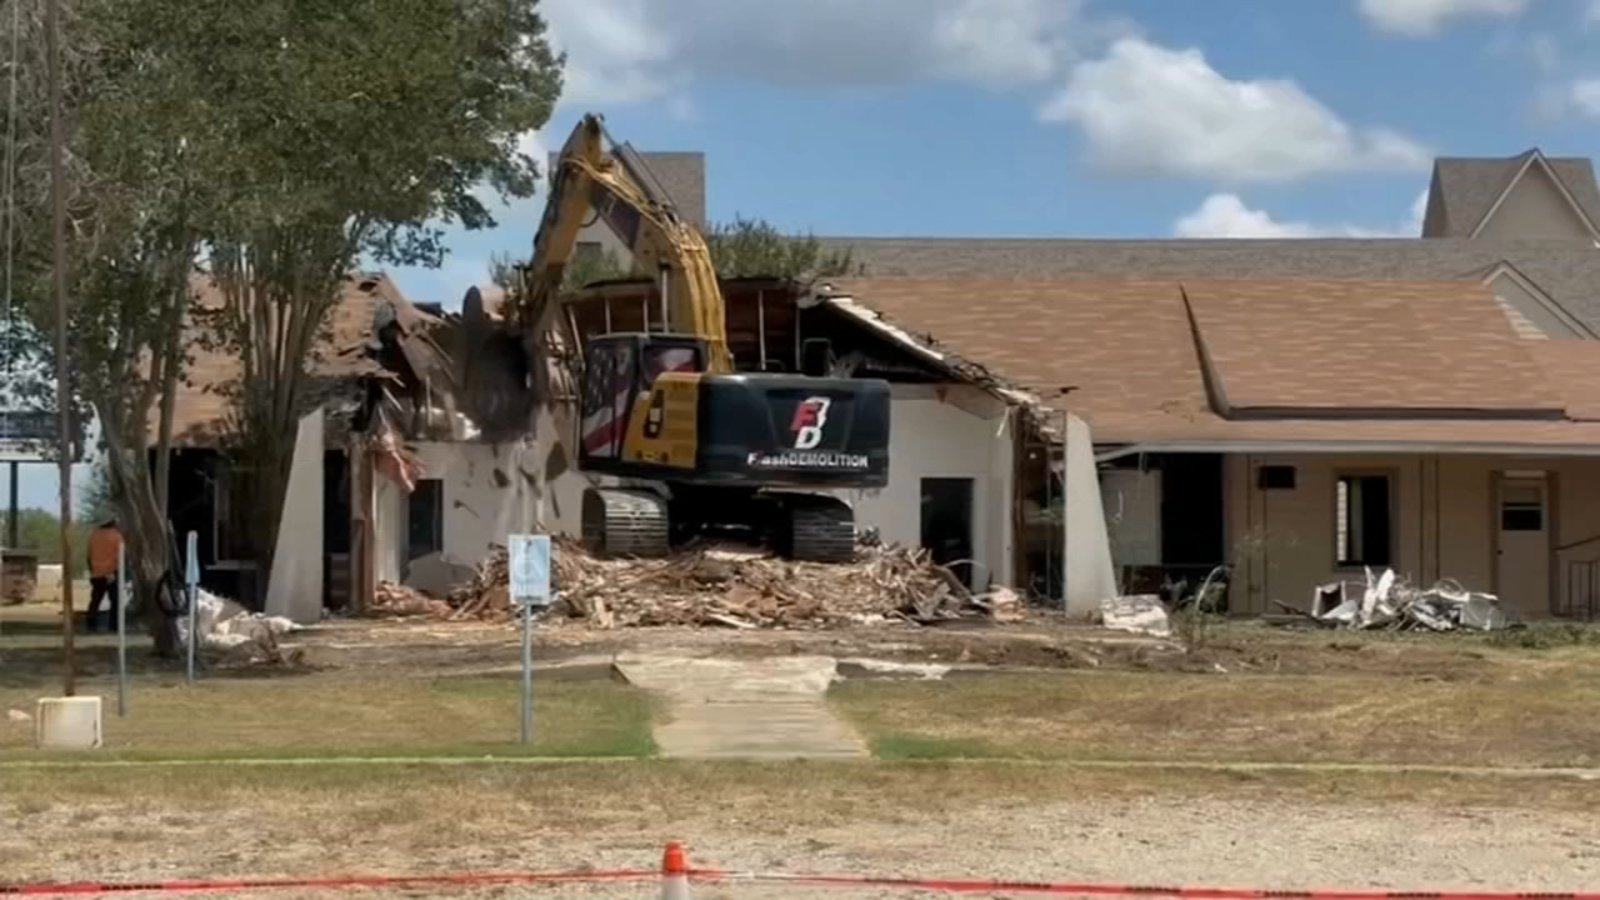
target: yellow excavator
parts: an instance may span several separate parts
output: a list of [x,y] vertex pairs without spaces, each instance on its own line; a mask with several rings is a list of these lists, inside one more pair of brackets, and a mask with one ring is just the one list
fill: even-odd
[[852,508],[828,491],[882,488],[888,481],[890,386],[883,380],[737,371],[727,343],[724,300],[706,242],[693,225],[685,221],[632,148],[611,142],[599,116],[590,114],[577,125],[553,167],[548,203],[515,302],[535,340],[558,320],[563,280],[581,228],[595,215],[629,248],[639,270],[658,273],[663,332],[594,334],[583,339],[577,454],[579,470],[607,478],[585,490],[582,509],[583,539],[592,551],[606,555],[656,557],[697,536],[736,530],[770,545],[789,558],[835,562],[853,557],[855,534]]

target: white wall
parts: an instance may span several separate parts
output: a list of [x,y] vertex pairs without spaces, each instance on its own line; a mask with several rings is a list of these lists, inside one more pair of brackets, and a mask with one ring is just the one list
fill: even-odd
[[319,408],[300,419],[280,521],[265,605],[266,614],[286,617],[300,624],[311,624],[320,620],[323,606],[324,411]]
[[[935,477],[973,478],[973,544],[980,584],[987,571],[995,584],[1012,584],[1012,420],[1006,405],[981,390],[966,386],[895,385],[891,413],[890,484],[879,492],[843,491],[838,494],[855,508],[858,528],[877,527],[883,540],[917,547],[921,534],[921,479]],[[444,551],[469,564],[483,559],[490,543],[503,543],[508,532],[535,529],[535,481],[542,482],[546,464],[549,422],[541,422],[539,443],[494,446],[470,443],[418,443],[406,445],[425,465],[424,477],[444,480]],[[400,486],[380,476],[378,480],[374,537],[376,579],[398,581],[403,571],[407,526],[407,496]],[[581,497],[588,480],[569,468],[549,490],[545,526],[554,533],[576,536],[581,533]]]
[[894,385],[891,414],[890,483],[882,490],[838,492],[855,508],[857,528],[876,527],[884,541],[918,547],[921,537],[921,479],[939,477],[968,477],[973,479],[973,543],[975,559],[982,565],[974,582],[981,588],[986,572],[995,584],[1012,584],[1012,422],[1005,404],[980,390],[966,386]]
[[[544,489],[547,457],[544,441],[494,445],[474,443],[424,442],[405,445],[425,467],[421,477],[443,481],[443,551],[469,565],[486,558],[492,545],[505,543],[508,533],[543,531],[577,536],[581,527],[581,493],[586,481],[573,471],[560,476],[547,496],[542,522],[538,510],[538,492]],[[380,476],[377,483],[376,512],[377,522],[374,534],[376,579],[400,581],[404,569],[408,528],[408,495],[401,485]]]

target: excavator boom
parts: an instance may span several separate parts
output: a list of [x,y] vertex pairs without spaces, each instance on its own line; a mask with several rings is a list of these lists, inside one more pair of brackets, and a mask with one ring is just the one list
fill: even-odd
[[890,386],[881,380],[813,377],[800,373],[737,372],[728,347],[724,300],[706,242],[693,224],[685,221],[635,152],[608,139],[599,116],[588,115],[576,126],[553,167],[550,194],[529,266],[523,269],[515,306],[536,354],[560,317],[563,282],[583,226],[601,220],[628,247],[637,268],[660,277],[661,326],[644,332],[583,335],[582,386],[575,443],[578,468],[593,479],[583,498],[583,539],[593,550],[609,554],[659,556],[675,543],[698,534],[731,530],[752,532],[794,558],[829,561],[849,560],[854,552],[853,511],[831,491],[882,488],[888,480]]
[[727,344],[724,302],[706,242],[692,224],[684,222],[670,199],[658,188],[631,148],[610,142],[599,115],[585,115],[565,144],[552,170],[550,196],[534,245],[534,255],[525,288],[529,307],[538,315],[530,324],[534,334],[542,334],[555,320],[566,269],[575,250],[578,233],[593,212],[623,241],[641,270],[659,274],[666,331],[691,336],[706,343],[706,372],[733,372]]

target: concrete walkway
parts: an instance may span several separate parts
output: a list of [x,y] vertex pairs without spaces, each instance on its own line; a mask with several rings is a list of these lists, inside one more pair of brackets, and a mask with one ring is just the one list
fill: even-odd
[[836,661],[831,658],[800,656],[742,660],[635,655],[618,656],[615,667],[633,685],[662,694],[669,703],[667,722],[656,726],[654,734],[661,755],[668,758],[777,760],[803,758],[832,759],[864,758],[869,755],[864,741],[829,711],[823,696],[836,675]]

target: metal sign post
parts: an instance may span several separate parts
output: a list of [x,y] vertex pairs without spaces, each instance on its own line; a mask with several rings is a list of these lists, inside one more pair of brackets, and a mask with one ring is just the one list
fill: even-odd
[[508,546],[509,592],[511,601],[520,606],[522,636],[521,743],[531,743],[533,726],[532,637],[534,608],[548,605],[550,601],[551,542],[548,535],[509,535]]
[[125,545],[119,545],[117,569],[117,590],[112,600],[116,605],[116,615],[118,650],[118,717],[126,717],[128,705],[127,688],[127,654],[126,611],[129,588],[128,583]]
[[187,536],[185,578],[187,602],[188,635],[187,660],[187,681],[193,683],[195,675],[196,647],[198,643],[197,620],[199,573],[198,552],[198,532],[190,531]]

